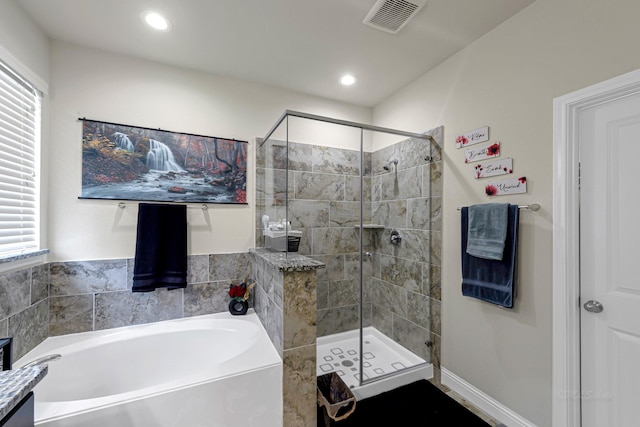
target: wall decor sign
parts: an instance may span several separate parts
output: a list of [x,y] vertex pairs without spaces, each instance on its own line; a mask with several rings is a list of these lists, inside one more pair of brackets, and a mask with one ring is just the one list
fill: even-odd
[[504,175],[513,173],[513,162],[512,158],[506,158],[487,162],[479,163],[475,165],[474,173],[476,179]]
[[80,198],[152,201],[166,201],[192,203],[221,203],[246,204],[247,141],[243,141],[146,128],[84,119],[80,119],[83,123],[82,146],[82,192]]
[[465,150],[465,163],[469,163],[500,156],[500,142],[496,142],[491,145],[479,148],[473,148]]
[[473,145],[480,143],[485,142],[489,140],[489,127],[485,126],[457,136],[456,139],[456,148],[460,148]]
[[527,191],[527,184],[526,177],[519,177],[521,178],[506,180],[502,181],[488,184],[486,185],[485,190],[486,195],[491,196],[495,196],[526,193]]

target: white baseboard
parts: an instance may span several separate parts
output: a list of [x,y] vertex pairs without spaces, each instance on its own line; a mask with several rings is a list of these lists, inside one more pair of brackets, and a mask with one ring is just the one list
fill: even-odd
[[536,425],[522,417],[472,385],[443,367],[441,369],[441,383],[457,393],[476,407],[497,420],[509,427],[536,427]]

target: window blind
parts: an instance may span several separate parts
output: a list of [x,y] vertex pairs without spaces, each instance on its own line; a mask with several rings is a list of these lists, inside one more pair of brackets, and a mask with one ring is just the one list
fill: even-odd
[[0,63],[0,257],[39,249],[38,184],[36,173],[38,165],[38,147],[40,124],[40,96],[38,91],[4,64]]

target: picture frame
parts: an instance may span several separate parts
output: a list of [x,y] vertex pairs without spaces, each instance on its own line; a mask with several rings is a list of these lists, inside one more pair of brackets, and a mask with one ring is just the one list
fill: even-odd
[[82,184],[81,199],[105,199],[168,202],[246,204],[247,164],[247,141],[177,132],[87,119],[82,118]]

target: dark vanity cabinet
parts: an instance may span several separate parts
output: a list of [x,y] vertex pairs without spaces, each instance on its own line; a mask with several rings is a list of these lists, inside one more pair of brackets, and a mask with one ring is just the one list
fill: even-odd
[[30,392],[27,396],[20,401],[0,422],[0,427],[34,427],[34,399],[33,392]]

